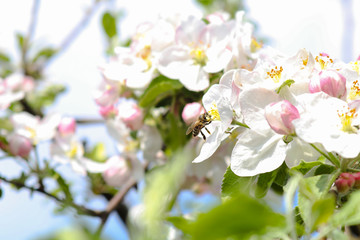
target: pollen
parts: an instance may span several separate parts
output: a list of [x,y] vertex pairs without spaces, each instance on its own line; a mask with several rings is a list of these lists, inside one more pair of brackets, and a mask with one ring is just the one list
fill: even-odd
[[348,133],[356,133],[357,131],[357,129],[356,128],[352,126],[352,123],[353,119],[357,117],[358,115],[355,108],[350,109],[350,108],[345,109],[347,110],[342,111],[338,110],[338,115],[341,121],[341,130]]
[[150,69],[152,65],[151,56],[151,47],[150,45],[146,45],[145,47],[144,45],[144,49],[143,47],[138,53],[137,51],[136,57],[138,57],[142,59],[146,62],[148,67],[145,71],[149,70]]
[[70,150],[67,151],[66,154],[67,157],[71,158],[71,159],[76,157],[78,151],[78,147],[77,144],[73,143],[72,145],[71,143],[71,147]]
[[199,48],[195,48],[190,51],[190,54],[194,61],[194,62],[196,65],[205,66],[207,61],[207,57],[205,52],[204,49],[197,47]]
[[207,112],[212,116],[212,120],[216,120],[220,121],[221,119],[220,120],[220,115],[216,104],[217,103],[213,102],[211,107],[209,111]]
[[276,68],[271,69],[268,73],[267,71],[267,76],[273,79],[274,82],[277,83],[279,82],[281,78],[281,74],[283,70],[283,67],[281,66],[280,65],[279,70],[277,66],[274,67]]
[[253,37],[251,41],[250,48],[250,50],[252,53],[256,52],[263,47],[263,43],[258,41]]
[[359,75],[360,73],[360,61],[356,61],[354,62],[350,62],[349,64],[352,68],[352,70],[356,71]]
[[333,63],[333,59],[330,58],[328,54],[324,53],[320,53],[318,57],[317,55],[315,58],[315,61],[319,64],[321,69],[323,70],[326,69],[329,64],[329,63]]
[[355,80],[352,84],[350,91],[348,95],[348,100],[355,100],[360,99],[360,86],[358,80]]

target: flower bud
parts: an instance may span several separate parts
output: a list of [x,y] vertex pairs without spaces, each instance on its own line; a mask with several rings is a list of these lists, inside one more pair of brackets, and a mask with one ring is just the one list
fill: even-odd
[[267,121],[270,126],[276,133],[284,135],[288,135],[294,133],[294,127],[292,123],[293,120],[299,118],[300,116],[298,111],[296,107],[292,105],[289,101],[285,100],[282,101],[274,103],[272,103],[266,106],[265,111],[265,117]]
[[121,187],[131,176],[131,169],[130,162],[128,162],[125,158],[118,156],[112,156],[108,161],[109,167],[103,173],[103,177],[106,183],[111,186],[117,187]]
[[349,173],[341,173],[339,177],[335,182],[335,185],[338,191],[338,192],[342,193],[346,193],[353,187],[355,183],[355,179],[353,175]]
[[124,122],[126,126],[132,130],[138,130],[142,127],[143,123],[143,114],[141,110],[137,105],[136,103],[128,101],[121,103],[118,109],[118,115],[123,122]]
[[58,126],[58,130],[60,134],[64,136],[66,135],[70,135],[75,133],[76,127],[76,120],[74,118],[70,117],[65,117],[63,118],[62,118]]
[[12,154],[16,156],[19,156],[25,158],[28,156],[32,149],[32,145],[31,141],[27,138],[23,136],[16,134],[12,134],[14,135],[9,136],[8,143],[9,141],[9,149]]
[[190,124],[195,121],[196,121],[200,114],[204,113],[205,111],[205,110],[201,104],[197,102],[192,102],[194,103],[190,103],[186,104],[182,112],[182,117],[183,119],[186,124]]
[[355,180],[354,186],[353,187],[357,189],[359,189],[360,187],[360,172],[356,172],[358,173],[354,173],[352,174]]
[[344,97],[346,94],[346,78],[335,70],[323,70],[325,71],[321,71],[318,75],[313,76],[310,80],[309,87],[309,91],[312,93],[320,92],[320,91],[324,92],[333,97],[340,98]]
[[116,109],[114,105],[111,105],[107,106],[100,106],[100,108],[99,112],[102,117],[106,119],[110,118],[114,118],[118,113],[117,107]]

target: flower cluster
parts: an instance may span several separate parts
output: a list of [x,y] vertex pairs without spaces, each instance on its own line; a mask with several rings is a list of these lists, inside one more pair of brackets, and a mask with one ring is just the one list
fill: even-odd
[[[303,49],[293,56],[285,56],[271,48],[267,47],[259,50],[257,62],[253,70],[241,69],[236,69],[225,72],[219,83],[212,86],[202,99],[207,112],[212,112],[214,105],[220,115],[219,122],[211,136],[204,146],[209,145],[214,152],[225,136],[232,136],[227,130],[232,122],[248,128],[239,135],[231,155],[231,168],[238,176],[252,176],[274,170],[285,161],[288,167],[296,166],[302,161],[315,161],[322,154],[331,161],[333,156],[349,159],[356,158],[360,152],[359,112],[360,96],[359,82],[360,76],[358,67],[359,60],[347,64],[333,59],[328,54],[322,53],[315,57],[309,52]],[[193,162],[204,161],[208,156],[201,153]]]

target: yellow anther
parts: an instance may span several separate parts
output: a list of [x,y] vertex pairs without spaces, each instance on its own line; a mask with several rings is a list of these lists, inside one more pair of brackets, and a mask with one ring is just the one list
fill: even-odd
[[346,111],[342,111],[342,112],[338,110],[338,115],[341,121],[341,130],[348,133],[356,133],[357,131],[357,129],[356,128],[352,126],[352,122],[355,117],[357,117],[356,109],[352,108],[354,109],[347,108]]
[[220,121],[221,119],[220,120],[220,115],[216,104],[217,103],[213,102],[211,107],[209,111],[207,112],[212,116],[212,120],[216,120]]
[[279,69],[278,68],[276,65],[275,68],[272,69],[268,72],[267,73],[268,77],[272,78],[275,83],[278,83],[279,82],[281,78],[281,74],[283,70],[283,68],[281,65]]

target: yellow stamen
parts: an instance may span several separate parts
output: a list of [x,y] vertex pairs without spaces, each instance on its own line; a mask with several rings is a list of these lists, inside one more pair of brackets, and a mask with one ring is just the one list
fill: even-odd
[[360,73],[360,60],[354,62],[350,62],[349,64],[352,68],[352,70],[356,71],[359,75]]
[[338,115],[341,121],[341,130],[348,133],[356,133],[357,131],[357,129],[356,128],[352,126],[352,121],[354,117],[357,117],[356,109],[351,109],[349,108],[345,111],[340,112],[338,109]]
[[204,49],[200,48],[195,48],[190,51],[191,58],[192,57],[193,59],[195,64],[203,66],[206,65],[207,59],[207,57],[205,53]]
[[355,80],[352,84],[350,91],[348,95],[348,100],[355,100],[360,99],[360,86],[358,80]]
[[253,53],[257,51],[263,47],[263,43],[258,41],[253,37],[251,41],[250,47],[250,51]]
[[151,56],[151,46],[149,45],[145,45],[147,46],[143,46],[145,47],[143,48],[138,52],[137,52],[136,56],[142,59],[146,62],[148,67],[145,71],[145,72],[149,70],[150,69],[152,65]]
[[217,103],[213,102],[211,107],[209,111],[208,112],[212,117],[213,120],[217,120],[220,121],[221,119],[220,120],[220,115],[216,104]]
[[326,69],[329,63],[333,63],[333,59],[332,59],[326,54],[320,53],[319,56],[317,56],[316,55],[315,60],[320,66],[320,67],[322,70]]
[[278,83],[279,82],[281,78],[281,74],[283,70],[283,68],[284,67],[280,66],[279,70],[277,66],[274,66],[276,67],[272,69],[268,72],[267,73],[268,77],[272,78],[272,80],[276,83]]
[[71,146],[70,150],[65,153],[67,157],[71,158],[72,159],[76,157],[78,149],[78,147],[76,143],[72,143]]

